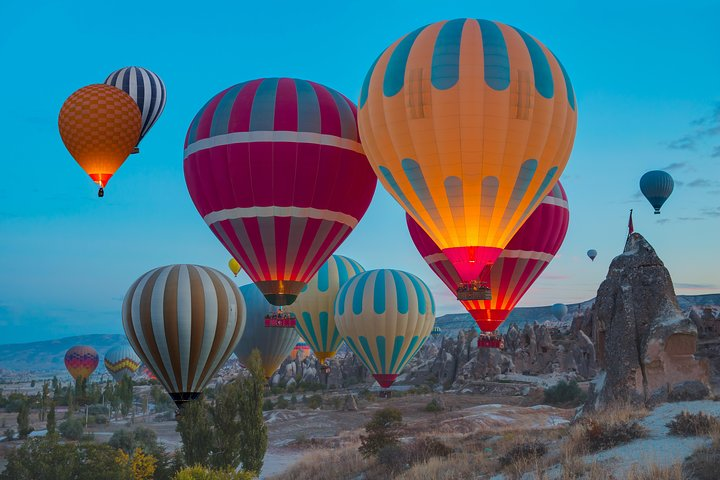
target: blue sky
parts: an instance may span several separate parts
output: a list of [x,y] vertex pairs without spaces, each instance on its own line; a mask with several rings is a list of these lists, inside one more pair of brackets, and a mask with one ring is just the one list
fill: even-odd
[[[31,8],[14,1],[0,3],[0,51],[2,55],[0,135],[2,142],[0,185],[0,343],[38,340],[84,333],[121,333],[120,308],[125,291],[135,278],[154,267],[171,263],[197,263],[225,269],[229,256],[202,221],[187,194],[182,171],[182,149],[185,132],[196,111],[215,93],[240,81],[265,76],[292,76],[324,83],[356,100],[364,74],[379,52],[399,37],[425,23],[459,17],[487,18],[514,25],[537,37],[558,55],[569,72],[578,97],[579,119],[575,148],[562,178],[572,207],[570,229],[560,253],[520,305],[581,301],[593,297],[612,257],[622,250],[628,210],[635,207],[635,229],[646,236],[666,263],[680,294],[720,292],[716,252],[720,229],[720,59],[717,53],[720,6],[715,2],[642,2],[628,7],[624,2],[453,2],[388,0],[356,2],[262,2],[148,3],[141,8],[102,2],[33,2]],[[131,157],[111,180],[105,199],[97,199],[94,185],[64,149],[57,130],[57,114],[65,98],[84,85],[102,82],[109,72],[127,65],[142,65],[158,73],[169,88],[165,112],[142,144],[142,153]],[[432,287],[441,314],[463,310],[413,249],[400,208],[380,186],[367,215],[338,252],[355,258],[367,268],[392,267],[416,273]],[[639,194],[638,179],[645,171],[664,167],[676,178],[676,190],[658,217]],[[600,251],[594,264],[584,256],[589,247]]]

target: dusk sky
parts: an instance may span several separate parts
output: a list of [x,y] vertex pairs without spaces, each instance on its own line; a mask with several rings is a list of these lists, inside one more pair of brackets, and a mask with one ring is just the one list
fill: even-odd
[[[718,54],[720,6],[717,2],[575,2],[385,1],[354,2],[177,2],[163,6],[88,2],[0,2],[0,47],[4,69],[0,77],[2,160],[0,179],[0,343],[26,342],[89,333],[122,333],[121,302],[130,283],[151,268],[174,263],[197,263],[227,271],[228,253],[204,223],[189,197],[183,174],[183,140],[194,114],[216,93],[239,82],[265,76],[287,76],[316,81],[340,91],[356,102],[365,73],[381,51],[401,36],[425,24],[458,17],[488,18],[516,26],[541,40],[564,64],[575,88],[579,110],[576,144],[561,180],[568,194],[571,215],[568,235],[557,256],[519,305],[523,306],[572,303],[593,298],[612,258],[623,250],[629,209],[635,208],[635,228],[650,241],[670,271],[678,294],[719,293],[717,246],[720,233],[720,58]],[[58,134],[57,117],[62,103],[74,91],[91,83],[102,83],[110,72],[132,64],[157,72],[168,88],[166,110],[141,145],[141,154],[131,156],[107,185],[105,198],[97,199],[97,188],[67,152]],[[418,275],[431,287],[438,305],[438,315],[463,311],[460,304],[423,261],[410,241],[401,209],[380,185],[364,219],[336,253],[354,258],[366,268],[398,268]],[[639,192],[639,176],[651,169],[666,169],[675,179],[675,190],[658,217]],[[599,250],[594,264],[584,253],[591,247]],[[238,285],[250,282],[246,275],[239,275]]]

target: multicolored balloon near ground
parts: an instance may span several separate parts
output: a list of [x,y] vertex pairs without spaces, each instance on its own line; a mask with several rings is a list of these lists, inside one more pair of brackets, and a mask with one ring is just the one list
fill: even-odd
[[306,343],[302,341],[299,341],[292,350],[290,354],[290,359],[295,360],[298,356],[299,352],[302,352],[302,359],[307,358],[311,350],[310,346]]
[[342,342],[342,337],[336,327],[334,311],[334,303],[340,287],[352,277],[366,270],[356,261],[340,255],[332,255],[323,265],[301,292],[297,299],[287,310],[297,316],[296,328],[301,337],[311,346],[316,357],[324,364],[326,359],[334,356],[336,351]]
[[[492,300],[473,300],[461,302],[484,332],[492,332],[500,326],[532,285],[542,273],[562,245],[569,225],[569,211],[567,197],[562,184],[558,182],[507,245],[490,271],[488,281],[492,294]],[[432,269],[451,291],[455,292],[462,279],[452,264],[441,250],[415,221],[406,213],[406,219],[411,238],[419,252]]]
[[430,335],[435,321],[435,306],[433,297],[428,287],[417,276],[397,270],[382,269],[365,272],[353,277],[340,288],[335,304],[335,315],[337,327],[349,348],[359,357],[382,388],[389,388],[396,379],[402,369],[422,346]]
[[104,365],[115,381],[119,382],[125,376],[132,377],[135,372],[139,369],[141,363],[140,359],[130,346],[124,345],[111,348],[105,355],[104,360]]
[[654,170],[645,173],[640,180],[640,188],[642,193],[654,208],[654,214],[660,214],[660,209],[672,193],[674,188],[674,181],[671,175],[664,171],[658,170]]
[[246,302],[248,315],[247,326],[234,351],[241,364],[246,365],[254,348],[259,350],[265,376],[268,380],[275,372],[283,361],[288,357],[299,340],[298,332],[293,328],[265,328],[264,323],[264,316],[275,309],[267,300],[255,284],[248,284],[240,287],[240,291]]
[[291,304],[310,279],[357,225],[370,204],[377,181],[365,157],[357,129],[355,105],[337,91],[313,82],[288,78],[267,78],[249,81],[230,87],[214,97],[198,112],[187,132],[184,155],[184,171],[188,189],[197,209],[209,227],[272,304],[280,306]]
[[142,360],[155,374],[178,406],[199,396],[205,386],[230,356],[246,325],[246,309],[244,299],[231,279],[217,270],[208,267],[180,264],[156,268],[139,277],[129,289],[123,301],[122,318],[124,330],[130,344]]
[[361,89],[358,118],[364,149],[381,183],[440,248],[452,264],[463,282],[474,283],[486,268],[494,263],[508,243],[556,183],[567,163],[575,136],[577,116],[576,100],[568,74],[555,56],[545,46],[523,31],[497,22],[473,19],[458,19],[431,24],[411,32],[388,47],[370,68]]
[[[135,101],[140,110],[142,123],[138,144],[139,144],[163,112],[166,102],[166,88],[160,77],[151,71],[141,67],[132,66],[119,69],[109,75],[105,81],[105,84],[113,86],[125,92]],[[139,151],[136,145],[133,154]]]
[[104,187],[134,149],[140,136],[141,126],[141,112],[133,99],[120,89],[104,84],[88,85],[73,93],[64,103],[59,113],[58,124],[61,137],[68,151],[83,169],[99,187],[98,196],[104,196]]
[[88,379],[98,366],[99,360],[99,356],[97,352],[93,347],[80,345],[71,347],[65,354],[64,361],[66,368],[72,377],[77,381],[80,379]]

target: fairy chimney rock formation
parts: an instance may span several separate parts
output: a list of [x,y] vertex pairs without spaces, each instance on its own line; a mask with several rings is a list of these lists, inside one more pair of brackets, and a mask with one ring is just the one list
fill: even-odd
[[591,313],[593,336],[600,372],[594,383],[587,406],[591,409],[603,407],[617,401],[647,402],[652,398],[667,398],[674,388],[683,388],[682,383],[691,382],[707,386],[709,382],[709,367],[707,361],[695,359],[698,332],[694,322],[683,316],[678,304],[670,274],[652,247],[642,235],[633,232],[627,239],[624,252],[612,260],[607,277],[600,286]]

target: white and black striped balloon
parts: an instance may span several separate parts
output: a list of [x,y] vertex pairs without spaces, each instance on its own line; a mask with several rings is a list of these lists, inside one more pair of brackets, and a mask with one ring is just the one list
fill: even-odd
[[161,382],[178,406],[199,396],[205,386],[230,356],[245,328],[246,308],[244,299],[231,279],[217,270],[208,267],[181,264],[160,267],[145,273],[130,287],[123,302],[122,315],[123,326],[128,340],[135,351]]
[[158,75],[142,67],[131,66],[119,69],[109,75],[105,81],[105,84],[113,86],[122,90],[135,100],[142,114],[142,125],[139,143],[157,120],[164,109],[166,101],[166,87]]

